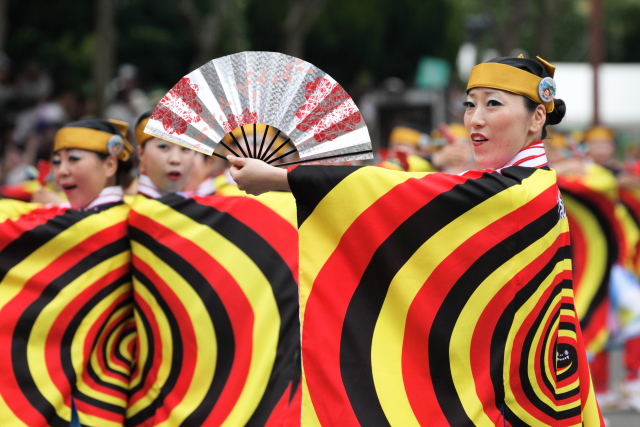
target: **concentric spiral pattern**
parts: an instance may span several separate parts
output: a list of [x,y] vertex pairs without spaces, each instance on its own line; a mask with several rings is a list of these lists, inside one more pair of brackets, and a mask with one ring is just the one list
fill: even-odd
[[132,386],[126,425],[208,426],[229,425],[299,425],[300,343],[297,274],[297,235],[293,197],[282,192],[255,199],[247,197],[212,197],[187,199],[175,194],[155,200],[139,196],[133,201],[129,224],[132,248],[136,318],[140,341],[139,354],[132,378]]
[[45,210],[37,205],[0,201],[0,325],[0,413],[0,425],[55,426],[68,426],[71,418],[71,408],[74,403],[83,426],[121,426],[124,422],[130,371],[136,341],[130,271],[130,248],[127,232],[128,207],[119,204],[96,211],[83,212],[54,208]]
[[612,265],[619,259],[623,240],[615,213],[615,197],[617,184],[614,177],[605,170],[593,167],[585,177],[559,177],[558,182],[565,204],[569,223],[572,251],[573,281],[576,311],[583,331],[586,350],[593,354],[599,353],[604,347],[609,336],[608,324],[610,307],[609,292],[609,282]]
[[561,426],[600,425],[602,421],[594,395],[573,302],[568,225],[553,170],[513,167],[497,172],[469,172],[463,175],[405,173],[378,168],[322,167],[308,166],[289,171],[289,183],[296,198],[299,213],[303,382],[302,425],[378,426],[454,426],[537,425]]

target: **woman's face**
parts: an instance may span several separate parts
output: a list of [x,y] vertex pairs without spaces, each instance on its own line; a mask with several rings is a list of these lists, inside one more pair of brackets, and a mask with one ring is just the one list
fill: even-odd
[[170,193],[183,191],[188,178],[189,173],[192,167],[195,155],[195,151],[157,138],[152,138],[145,143],[138,151],[140,163],[140,170],[149,177],[156,187],[165,192]]
[[117,160],[112,156],[104,160],[94,152],[76,148],[72,149],[62,149],[53,154],[52,168],[55,182],[62,188],[73,208],[82,208],[88,206],[109,183],[110,178],[114,177],[117,167]]
[[508,162],[523,148],[536,140],[537,135],[532,129],[532,114],[526,109],[523,96],[500,90],[488,88],[473,88],[468,92],[464,120],[464,124],[469,134],[473,149],[476,163],[483,168],[497,169],[502,167]]

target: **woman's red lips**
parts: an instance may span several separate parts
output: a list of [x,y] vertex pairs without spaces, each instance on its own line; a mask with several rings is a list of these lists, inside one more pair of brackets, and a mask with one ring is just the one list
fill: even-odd
[[472,133],[470,136],[473,145],[476,146],[480,145],[488,140],[485,136],[479,133]]
[[174,179],[180,179],[181,175],[181,173],[179,172],[169,172],[168,175],[169,178]]

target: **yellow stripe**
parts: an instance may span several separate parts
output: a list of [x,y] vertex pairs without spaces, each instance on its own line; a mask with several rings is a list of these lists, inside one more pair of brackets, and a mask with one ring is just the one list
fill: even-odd
[[313,427],[322,426],[315,411],[314,405],[311,402],[306,376],[304,373],[304,364],[303,362],[302,383],[302,396],[301,419],[301,425],[307,427]]
[[8,220],[13,220],[17,219],[23,215],[27,214],[31,212],[36,209],[44,207],[43,205],[34,203],[30,203],[17,200],[9,199],[0,199],[0,223],[4,222]]
[[[525,191],[519,186],[514,186],[498,194],[467,212],[443,228],[425,243],[421,247],[399,271],[392,281],[377,322],[372,344],[372,369],[377,392],[384,411],[392,425],[419,425],[414,416],[404,386],[402,370],[402,340],[408,312],[413,301],[424,283],[438,265],[454,250],[472,236],[540,194],[550,186],[555,184],[555,175],[540,171],[530,178],[535,180],[529,191]],[[477,422],[488,425],[494,425],[481,410],[480,419],[473,415],[479,412],[467,405],[466,411]],[[453,369],[454,377],[459,372],[457,363]],[[466,390],[475,391],[475,387]],[[455,338],[451,342],[457,342]]]
[[[1,394],[0,395],[0,425],[5,426],[26,427],[30,427],[22,422],[16,415],[9,407],[6,403]],[[64,419],[70,419],[70,411],[67,407],[68,417]]]
[[[279,335],[279,313],[272,289],[267,279],[249,257],[235,245],[210,228],[198,223],[163,204],[151,199],[139,198],[134,202],[135,210],[140,213],[149,212],[149,217],[171,229],[177,234],[197,245],[220,264],[235,279],[247,298],[254,314],[253,349],[249,371],[243,390],[236,404],[224,423],[226,425],[243,425],[254,411],[266,389],[270,373],[274,363]],[[194,292],[186,303],[190,313],[194,313],[192,303],[200,305],[203,303]],[[188,402],[202,399],[194,399],[188,392],[183,401]],[[175,286],[177,295],[184,291],[183,287]],[[176,425],[174,420],[169,419],[166,425]],[[213,332],[202,337],[210,340]],[[200,334],[200,323],[197,324],[196,333]],[[172,280],[167,282],[174,286],[176,282]],[[199,357],[198,366],[203,361]]]
[[609,339],[610,334],[609,330],[605,324],[601,330],[597,332],[596,336],[589,342],[585,344],[587,352],[593,355],[598,353],[602,351],[605,347]]
[[633,271],[633,258],[635,254],[635,249],[640,237],[640,232],[630,212],[626,206],[621,203],[616,203],[615,208],[615,215],[622,227],[622,232],[624,239],[627,255],[626,259],[622,260],[626,268]]
[[274,191],[265,193],[258,196],[248,196],[254,198],[275,212],[289,223],[292,227],[297,228],[297,211],[294,196],[289,192],[277,192]]

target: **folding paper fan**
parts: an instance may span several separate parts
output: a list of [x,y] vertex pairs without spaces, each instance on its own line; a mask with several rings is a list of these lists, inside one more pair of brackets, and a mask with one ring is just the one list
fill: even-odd
[[[277,52],[243,52],[212,60],[183,77],[159,102],[153,112],[144,131],[149,134],[193,149],[211,155],[222,157],[218,152],[222,146],[237,156],[257,158],[270,162],[286,160],[281,165],[297,163],[314,163],[371,159],[373,155],[369,133],[360,112],[352,99],[340,85],[326,73],[306,61]],[[275,129],[278,138],[285,136],[284,143],[277,142],[277,138],[267,138],[268,131],[261,138],[256,137],[255,124],[263,124]],[[245,141],[238,140],[231,132],[240,128]],[[285,157],[297,152],[296,160],[290,163]],[[286,151],[282,148],[291,143],[296,147]],[[244,132],[252,129],[253,139]],[[227,144],[230,135],[234,143]]]

